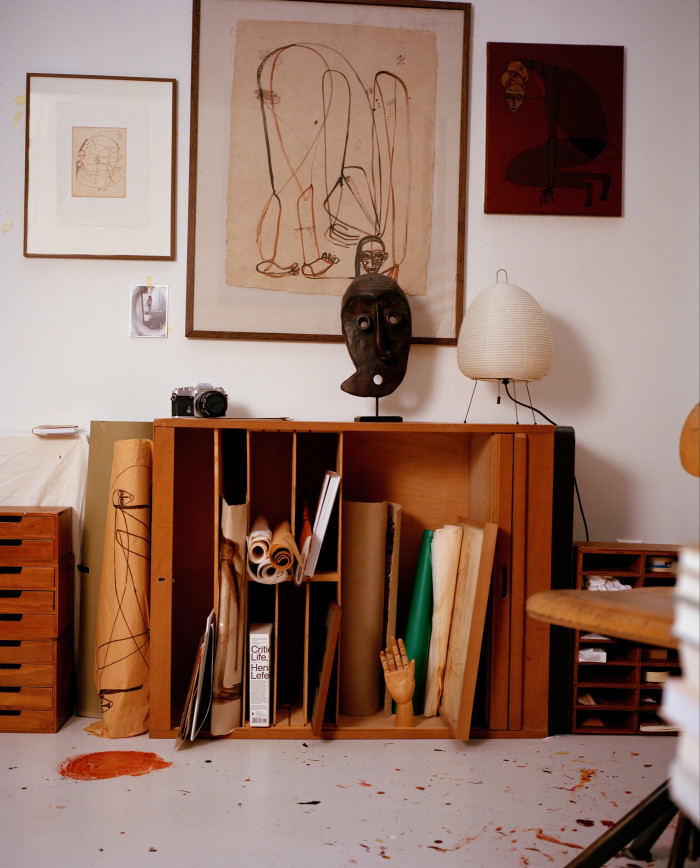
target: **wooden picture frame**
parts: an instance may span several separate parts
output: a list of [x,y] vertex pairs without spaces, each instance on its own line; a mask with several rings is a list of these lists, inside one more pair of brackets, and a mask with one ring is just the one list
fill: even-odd
[[463,312],[467,178],[467,137],[470,4],[385,0],[193,0],[193,23],[186,335],[192,338],[343,342],[340,315],[342,295],[357,272],[356,258],[364,239],[380,240],[386,262],[381,270],[393,277],[410,297],[414,343],[456,345]]
[[33,257],[174,260],[175,256],[176,158],[176,81],[172,79],[29,73],[26,80],[26,114],[24,257]]

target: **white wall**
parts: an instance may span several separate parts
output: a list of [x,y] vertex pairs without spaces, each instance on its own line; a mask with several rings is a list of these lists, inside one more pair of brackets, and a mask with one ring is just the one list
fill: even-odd
[[[472,34],[466,284],[468,301],[494,281],[498,267],[537,298],[551,319],[556,357],[551,375],[531,388],[534,404],[559,423],[574,426],[577,438],[577,474],[592,539],[636,538],[661,544],[698,540],[698,483],[679,466],[678,440],[683,422],[698,399],[698,3],[692,0],[568,0],[476,0],[472,5]],[[231,397],[231,415],[287,415],[301,420],[346,419],[375,410],[373,401],[345,395],[338,386],[353,370],[345,345],[193,340],[184,338],[191,19],[190,0],[122,0],[108,13],[90,0],[0,0],[0,373],[0,431],[26,431],[44,422],[74,422],[89,430],[90,419],[147,419],[168,415],[171,387],[208,380],[224,386]],[[174,77],[179,81],[178,256],[174,262],[98,261],[23,258],[24,113],[14,99],[24,93],[26,72]],[[617,219],[484,215],[485,48],[488,41],[617,44],[626,46],[624,218]],[[472,385],[458,372],[454,348],[413,347],[404,384],[380,406],[413,421],[462,422]],[[128,289],[147,277],[170,287],[172,333],[166,341],[128,338]],[[495,387],[481,383],[470,411],[469,422],[515,422],[514,405],[495,402]],[[579,517],[574,532],[583,535]]]

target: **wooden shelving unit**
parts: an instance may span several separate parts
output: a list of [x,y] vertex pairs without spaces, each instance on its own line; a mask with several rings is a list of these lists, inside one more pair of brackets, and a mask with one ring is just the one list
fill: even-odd
[[[298,587],[291,581],[270,587],[248,582],[248,621],[273,621],[276,646],[274,725],[266,729],[243,723],[232,738],[313,738],[310,717],[323,648],[324,620],[331,602],[343,603],[342,514],[344,501],[392,501],[402,506],[397,635],[405,624],[423,529],[440,527],[461,517],[498,524],[492,583],[471,721],[471,737],[536,737],[548,734],[563,710],[550,700],[549,679],[558,680],[563,655],[550,653],[550,628],[525,617],[525,598],[540,589],[571,586],[574,430],[546,425],[501,426],[411,423],[348,423],[172,418],[155,420],[152,527],[150,736],[173,738],[179,725],[197,646],[206,618],[216,601],[220,502],[247,503],[250,524],[261,513],[271,524],[287,518],[295,535],[301,525],[300,493],[317,487],[326,469],[338,470],[342,484],[314,578]],[[338,714],[337,670],[332,678],[320,736],[329,738],[470,737],[470,732],[452,731],[442,717],[418,718],[414,730],[395,730],[393,716],[380,710],[366,717],[349,718]]]
[[[668,732],[670,728],[658,716],[665,673],[680,674],[678,656],[675,651],[608,638],[576,630],[574,641],[572,732],[614,734]],[[593,542],[574,542],[574,566],[577,588],[586,589],[590,583],[602,579],[614,586],[615,581],[633,588],[674,585],[680,547],[629,543]],[[581,657],[603,651],[605,661],[586,661]],[[624,590],[591,591],[591,593],[625,593]]]
[[10,507],[0,507],[0,732],[56,732],[72,713],[71,679],[73,652],[73,617],[74,583],[71,535],[72,508],[32,507]]

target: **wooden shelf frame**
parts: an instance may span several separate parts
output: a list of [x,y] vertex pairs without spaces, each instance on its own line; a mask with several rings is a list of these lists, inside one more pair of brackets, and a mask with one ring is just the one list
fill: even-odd
[[[315,578],[300,588],[290,584],[263,587],[275,603],[269,603],[271,618],[280,623],[280,598],[298,591],[301,676],[295,676],[303,686],[290,715],[282,684],[276,684],[277,723],[269,728],[240,727],[231,738],[314,738],[310,716],[318,654],[316,638],[324,623],[316,614],[330,600],[342,604],[342,576],[340,572],[342,500],[392,501],[402,505],[399,593],[399,626],[408,607],[422,531],[455,522],[461,516],[498,525],[492,584],[470,731],[453,732],[441,718],[419,719],[411,730],[395,729],[393,717],[381,711],[366,718],[346,718],[337,713],[337,681],[332,681],[321,736],[327,738],[430,737],[540,737],[550,733],[550,628],[524,617],[526,598],[540,589],[571,586],[571,530],[573,519],[573,429],[544,425],[480,425],[413,423],[341,423],[280,420],[188,419],[155,419],[152,527],[151,631],[151,737],[175,737],[201,627],[216,600],[220,496],[248,497],[249,523],[264,513],[271,524],[286,517],[297,531],[301,493],[325,469],[336,469],[342,476],[336,512]],[[289,655],[283,630],[277,648],[277,660]]]

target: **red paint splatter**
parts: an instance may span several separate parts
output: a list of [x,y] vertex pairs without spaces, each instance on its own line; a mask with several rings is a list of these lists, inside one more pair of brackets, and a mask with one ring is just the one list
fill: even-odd
[[552,836],[545,834],[542,829],[533,829],[530,831],[535,831],[538,839],[546,841],[567,847],[572,847],[578,849],[583,849],[582,845],[562,841]]
[[360,786],[369,787],[373,786],[370,784],[372,783],[365,782],[367,781],[361,780],[363,781],[358,782]]
[[169,767],[173,764],[168,762],[151,752],[127,751],[104,751],[79,755],[65,759],[57,768],[58,772],[65,777],[83,781],[92,780],[100,780],[123,776],[138,776]]
[[584,787],[588,783],[595,777],[597,776],[597,770],[589,769],[581,769],[580,774],[580,780],[578,784],[571,788],[570,787],[570,791],[576,791]]

